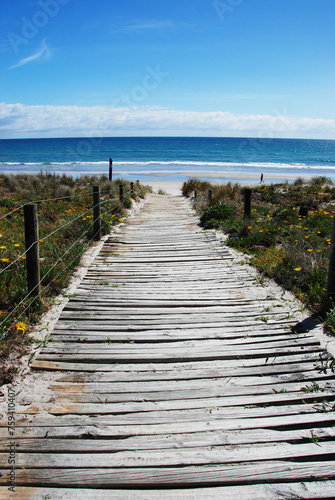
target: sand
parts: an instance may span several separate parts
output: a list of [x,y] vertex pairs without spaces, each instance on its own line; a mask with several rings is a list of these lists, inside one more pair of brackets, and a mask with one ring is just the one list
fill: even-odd
[[[222,182],[215,181],[211,182],[211,178],[217,178],[218,174],[202,172],[187,172],[187,178],[196,178],[202,180],[208,180],[214,185],[226,184],[227,182],[238,183],[243,187],[250,186],[260,185],[260,178],[258,174],[248,173],[225,173],[225,177],[222,177]],[[181,189],[184,182],[183,180],[169,180],[165,177],[160,180],[152,180],[140,179],[141,184],[151,186],[154,193],[158,193],[159,190],[171,195],[181,195]],[[292,182],[300,176],[295,175],[279,174],[276,173],[274,178],[268,179],[264,178],[265,184],[276,183],[285,183],[286,180]],[[310,179],[306,178],[304,180],[308,181]]]
[[160,190],[165,193],[170,195],[181,196],[181,190],[183,183],[183,181],[153,181],[141,180],[143,181],[139,181],[144,185],[148,185],[152,188],[154,193],[158,193],[159,191]]

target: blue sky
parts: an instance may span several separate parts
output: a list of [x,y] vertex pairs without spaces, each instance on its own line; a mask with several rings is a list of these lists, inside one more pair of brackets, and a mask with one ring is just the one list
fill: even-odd
[[335,1],[330,0],[124,0],[2,0],[0,10],[0,75],[0,138],[159,135],[335,138],[334,93],[334,39]]

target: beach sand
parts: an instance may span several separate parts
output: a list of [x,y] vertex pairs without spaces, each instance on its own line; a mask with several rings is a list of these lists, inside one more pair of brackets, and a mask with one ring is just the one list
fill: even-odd
[[159,189],[165,193],[170,195],[181,196],[181,190],[183,183],[183,181],[149,181],[145,180],[141,180],[141,184],[146,185],[150,185],[148,186],[152,187],[154,193],[158,193]]
[[[225,177],[222,177],[222,182],[215,181],[211,182],[211,178],[216,178],[217,180],[218,175],[204,172],[200,172],[192,173],[188,172],[186,176],[184,172],[185,177],[192,178],[196,178],[202,180],[207,180],[213,184],[213,185],[226,184],[227,182],[238,183],[244,186],[254,186],[260,184],[260,175],[249,173],[237,173],[233,172],[229,173],[225,173]],[[181,190],[184,180],[167,180],[165,176],[162,180],[151,180],[141,179],[140,182],[144,185],[148,185],[152,187],[154,193],[158,193],[159,189],[167,194],[174,195],[181,195]],[[276,173],[271,179],[267,179],[264,177],[265,184],[278,183],[285,183],[286,180],[292,182],[300,176],[296,175],[278,174]],[[303,180],[308,181],[308,177]]]

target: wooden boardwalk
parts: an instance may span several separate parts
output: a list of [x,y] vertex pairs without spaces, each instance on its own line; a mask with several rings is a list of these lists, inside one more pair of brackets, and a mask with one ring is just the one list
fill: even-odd
[[[132,218],[121,230],[108,238],[74,295],[66,305],[53,331],[51,342],[41,348],[31,364],[32,372],[27,378],[27,395],[22,387],[17,394],[15,438],[9,438],[5,411],[0,424],[1,462],[0,497],[20,499],[203,499],[335,498],[334,394],[335,381],[324,351],[311,330],[300,328],[292,329],[298,320],[283,297],[271,295],[268,287],[260,284],[253,270],[236,262],[231,251],[217,242],[213,234],[201,230],[186,201],[180,197],[152,195],[138,215]],[[8,449],[11,439],[15,441],[15,495],[8,491]]]

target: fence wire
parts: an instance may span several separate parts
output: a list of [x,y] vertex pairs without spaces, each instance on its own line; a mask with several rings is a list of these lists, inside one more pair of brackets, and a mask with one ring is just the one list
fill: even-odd
[[[100,205],[114,201],[118,199],[119,198],[114,198],[110,200],[104,200],[100,202],[101,203],[95,205],[75,218],[69,221],[52,232],[45,236],[44,235],[42,239],[39,239],[38,243],[42,243],[41,242],[46,240],[66,227],[70,225],[74,222],[80,219],[95,208]],[[3,269],[0,270],[0,275],[11,267],[17,262],[25,256],[28,252],[35,244],[34,242],[28,249]],[[114,204],[112,210],[117,207],[117,203],[115,206]]]
[[[81,257],[82,255],[95,239],[98,233],[97,231],[93,236],[83,247],[83,248],[67,266],[41,290],[39,294],[30,301],[29,304],[2,335],[1,334],[0,340],[6,338],[10,331],[27,311],[51,285],[56,280],[72,265],[74,261]],[[0,324],[0,327],[7,321],[9,317],[13,316],[18,309],[24,304],[27,299],[31,298],[31,295],[34,290],[41,285],[48,275],[64,258],[72,249],[90,230],[94,226],[95,221],[92,222],[70,247],[63,254],[40,280],[36,287],[27,294],[6,317]],[[60,231],[60,230],[81,218],[87,213],[92,211],[96,207],[105,205],[113,201],[119,200],[117,197],[110,200],[103,200],[79,216],[60,227],[48,235],[43,237],[43,241]],[[4,269],[0,271],[0,274],[7,270],[19,260],[27,254],[27,252],[37,243],[33,243],[27,250]],[[103,216],[110,214],[119,204],[115,204],[100,215]],[[123,192],[124,196],[129,193],[132,194],[132,190],[130,188]],[[66,284],[71,279],[71,275],[65,281]],[[24,207],[25,205],[22,206],[10,213],[12,213]]]

